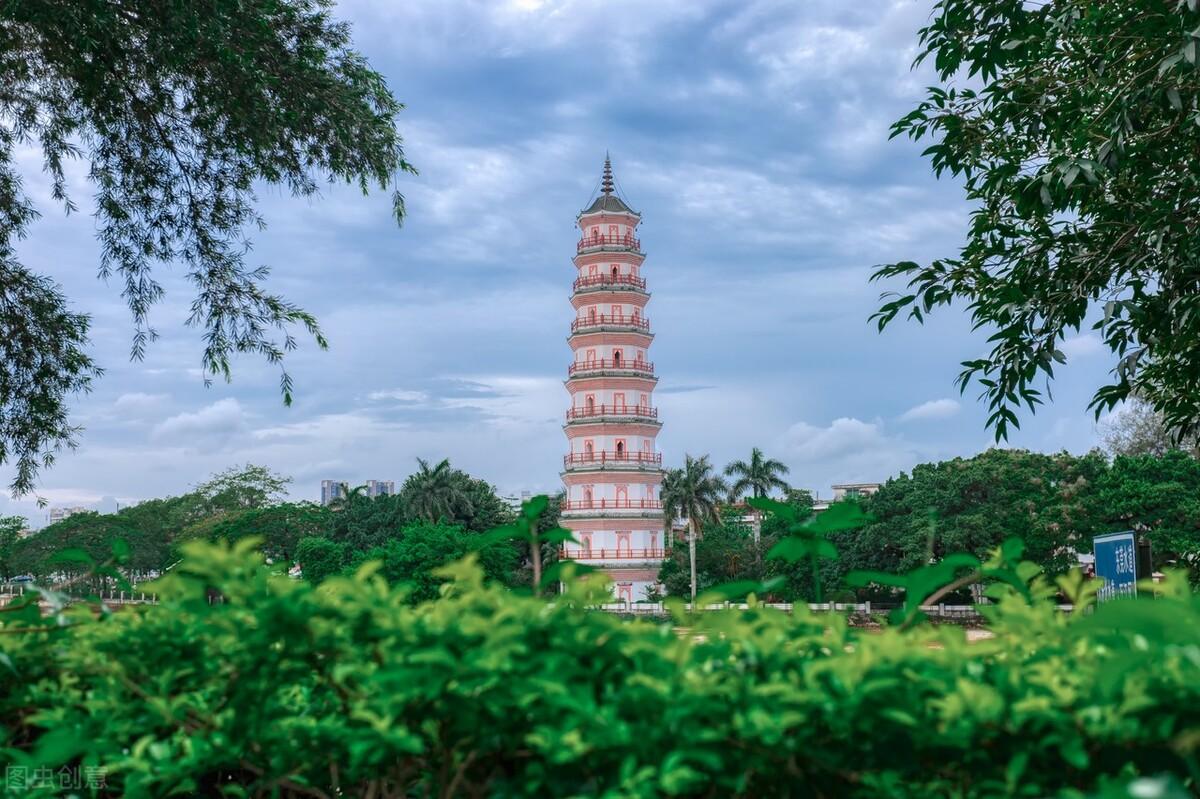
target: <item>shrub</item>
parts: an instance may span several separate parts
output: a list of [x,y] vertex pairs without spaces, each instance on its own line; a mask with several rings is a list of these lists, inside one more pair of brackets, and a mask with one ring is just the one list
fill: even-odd
[[[486,582],[472,557],[445,569],[440,598],[412,606],[367,565],[353,577],[332,577],[319,585],[285,578],[265,564],[251,541],[217,544],[187,543],[184,561],[159,583],[162,603],[98,615],[79,605],[61,613],[61,629],[25,613],[0,614],[7,634],[27,623],[43,630],[0,636],[0,761],[23,768],[103,767],[110,793],[136,797],[174,794],[592,796],[715,795],[849,797],[1083,796],[1140,775],[1188,775],[1200,737],[1200,605],[1181,581],[1170,582],[1164,599],[1115,601],[1092,615],[1055,612],[1044,580],[1034,585],[1031,601],[1011,590],[988,610],[995,639],[967,645],[960,630],[915,625],[864,633],[835,616],[789,615],[760,607],[675,619],[693,628],[682,636],[671,625],[622,620],[586,608],[605,590],[594,580],[569,582],[565,593],[544,601]],[[1085,597],[1083,583],[1063,579],[1062,590]],[[209,604],[213,586],[225,602]]]

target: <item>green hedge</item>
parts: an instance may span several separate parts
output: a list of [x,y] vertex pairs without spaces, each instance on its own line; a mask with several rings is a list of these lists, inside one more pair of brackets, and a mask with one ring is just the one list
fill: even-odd
[[[354,578],[332,578],[318,587],[274,573],[246,541],[230,547],[196,542],[159,588],[163,603],[98,615],[80,605],[61,612],[54,632],[29,612],[1,615],[0,670],[0,761],[18,769],[103,768],[108,794],[142,797],[200,794],[310,796],[707,796],[918,797],[1127,795],[1125,783],[1139,775],[1164,779],[1134,786],[1188,795],[1200,732],[1200,604],[1176,581],[1163,599],[1114,602],[1093,615],[1056,613],[1044,584],[1031,604],[1013,592],[988,610],[995,639],[968,645],[958,628],[853,629],[836,617],[760,609],[706,613],[668,625],[625,621],[584,607],[597,598],[581,584],[547,601],[488,584],[470,560],[448,567],[442,598],[414,606],[367,567]],[[225,602],[209,604],[213,587]]]

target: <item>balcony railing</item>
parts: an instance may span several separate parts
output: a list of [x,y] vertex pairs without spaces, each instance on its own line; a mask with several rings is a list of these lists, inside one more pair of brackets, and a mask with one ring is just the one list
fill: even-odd
[[584,288],[611,287],[617,289],[633,288],[645,290],[646,286],[645,278],[624,274],[613,275],[609,274],[598,274],[578,277],[574,282],[572,290],[577,291]]
[[576,465],[605,465],[609,464],[620,465],[661,465],[662,459],[661,453],[634,452],[622,451],[598,451],[590,452],[570,453],[564,456],[564,466],[568,467]]
[[571,329],[573,333],[586,328],[609,326],[616,326],[631,327],[643,332],[649,332],[649,319],[639,315],[613,314],[601,314],[597,315],[578,318],[572,322]]
[[561,503],[561,510],[647,510],[662,509],[662,504],[660,500],[652,499],[627,499],[623,500],[605,499],[595,499],[591,500],[566,500]]
[[601,404],[576,408],[576,407],[569,408],[566,412],[566,420],[569,421],[587,418],[610,416],[632,416],[657,419],[657,408],[644,406],[611,405]]
[[577,251],[597,247],[618,247],[630,249],[637,252],[641,252],[640,240],[630,235],[597,235],[581,238],[577,245]]
[[592,360],[575,362],[570,365],[568,371],[569,375],[580,373],[610,370],[621,370],[641,372],[653,374],[654,366],[652,362],[644,361],[633,361],[610,359],[594,359]]
[[657,559],[665,559],[670,556],[670,550],[661,548],[631,549],[627,548],[609,549],[595,549],[591,548],[569,549],[564,548],[560,553],[561,557],[568,559],[579,560],[601,559],[608,560],[618,560],[625,559],[634,560]]

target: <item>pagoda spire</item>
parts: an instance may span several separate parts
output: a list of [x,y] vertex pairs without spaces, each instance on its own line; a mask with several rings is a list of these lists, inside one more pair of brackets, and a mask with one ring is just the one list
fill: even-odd
[[606,150],[606,156],[603,173],[602,182],[602,193],[610,196],[613,192],[613,179],[610,156]]

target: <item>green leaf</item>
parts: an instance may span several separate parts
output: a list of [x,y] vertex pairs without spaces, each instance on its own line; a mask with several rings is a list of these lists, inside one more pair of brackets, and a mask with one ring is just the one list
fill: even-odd
[[549,497],[546,495],[536,495],[522,504],[522,515],[527,519],[532,521],[538,519],[545,511],[549,503]]

